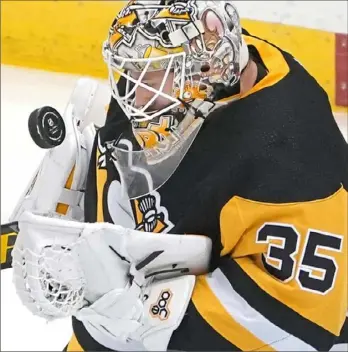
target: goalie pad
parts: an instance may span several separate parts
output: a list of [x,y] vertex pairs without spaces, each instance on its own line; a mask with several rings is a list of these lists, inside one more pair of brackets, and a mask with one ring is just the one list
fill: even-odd
[[96,125],[101,125],[105,122],[107,103],[111,97],[108,93],[107,86],[99,84],[95,81],[83,78],[79,80],[63,115],[66,128],[66,137],[62,144],[48,151],[42,161],[17,204],[10,218],[10,222],[17,221],[24,211],[29,211],[39,213],[57,213],[83,222],[83,198],[89,161],[96,132]]

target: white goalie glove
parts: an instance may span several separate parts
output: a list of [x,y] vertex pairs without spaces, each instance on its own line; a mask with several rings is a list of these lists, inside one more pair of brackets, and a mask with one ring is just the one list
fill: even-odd
[[211,239],[202,236],[155,234],[137,231],[106,223],[88,224],[47,217],[25,212],[19,220],[19,233],[13,252],[14,283],[18,294],[23,303],[34,314],[50,320],[74,315],[81,320],[93,338],[106,347],[119,351],[136,350],[165,350],[173,332],[181,322],[191,296],[194,284],[194,275],[205,273],[209,264],[211,249]]

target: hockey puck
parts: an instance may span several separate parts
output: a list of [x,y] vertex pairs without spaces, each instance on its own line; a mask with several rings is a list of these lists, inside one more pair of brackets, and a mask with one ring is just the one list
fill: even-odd
[[66,134],[66,129],[64,121],[62,117],[58,111],[51,107],[47,106],[35,110],[31,113],[29,117],[28,124],[29,132],[35,144],[44,149],[48,149],[56,147],[60,145],[64,141]]

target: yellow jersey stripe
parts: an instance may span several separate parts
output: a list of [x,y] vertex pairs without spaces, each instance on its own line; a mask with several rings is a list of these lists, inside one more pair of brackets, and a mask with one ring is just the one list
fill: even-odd
[[75,334],[74,334],[71,339],[67,347],[67,351],[70,352],[82,352],[85,350],[82,347],[79,343],[77,339]]
[[193,294],[192,300],[198,312],[212,328],[232,344],[245,351],[255,350],[260,351],[276,351],[269,346],[266,346],[265,343],[256,337],[233,318],[226,310],[211,289],[205,276],[199,276],[197,280]]
[[275,348],[280,351],[289,350],[298,350],[315,351],[314,348],[303,341],[285,331],[267,319],[247,303],[244,298],[235,291],[227,278],[219,268],[206,278],[206,279],[210,288],[231,317],[256,337],[264,342],[264,346]]

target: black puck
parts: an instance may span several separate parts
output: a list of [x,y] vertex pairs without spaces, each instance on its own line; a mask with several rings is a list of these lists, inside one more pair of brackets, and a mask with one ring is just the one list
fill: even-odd
[[29,117],[28,124],[29,132],[35,144],[44,149],[50,149],[60,145],[64,141],[66,134],[66,129],[64,121],[62,117],[56,109],[46,106],[35,110],[31,113]]

